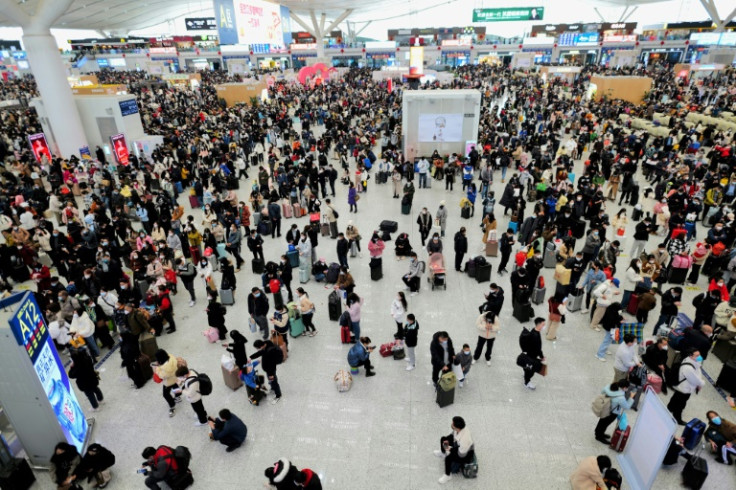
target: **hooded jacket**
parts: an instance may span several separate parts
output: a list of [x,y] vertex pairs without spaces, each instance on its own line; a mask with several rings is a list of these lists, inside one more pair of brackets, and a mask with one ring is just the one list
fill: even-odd
[[431,362],[433,367],[441,369],[446,366],[450,369],[455,353],[451,337],[448,339],[447,349],[448,357],[448,362],[444,363],[444,355],[445,351],[439,340],[440,332],[436,332],[433,336],[430,346]]

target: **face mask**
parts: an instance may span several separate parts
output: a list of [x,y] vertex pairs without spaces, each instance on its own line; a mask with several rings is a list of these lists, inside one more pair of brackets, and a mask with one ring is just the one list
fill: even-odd
[[127,288],[127,286],[125,285],[121,285],[120,288],[121,286],[121,290],[126,290]]
[[722,229],[722,227],[716,227],[715,230],[717,231],[721,231]]
[[100,292],[100,296],[104,298],[105,296],[106,298],[107,293],[103,291],[104,292]]
[[57,297],[58,302],[62,302],[64,301],[64,297],[58,296],[60,297]]
[[442,341],[441,344],[442,346],[446,346],[448,345],[448,341]]
[[695,360],[697,361],[695,362],[702,363],[703,359],[703,358],[700,354]]
[[260,293],[254,293],[254,297],[258,298],[259,296],[260,298]]
[[91,277],[91,275],[86,275],[86,274],[84,275],[85,279],[90,279]]
[[721,425],[721,418],[717,416],[712,419],[711,418],[711,422],[715,425]]
[[654,260],[650,260],[649,262],[650,264],[654,264],[656,262]]
[[470,350],[465,350],[463,351],[465,355],[469,355],[470,354]]

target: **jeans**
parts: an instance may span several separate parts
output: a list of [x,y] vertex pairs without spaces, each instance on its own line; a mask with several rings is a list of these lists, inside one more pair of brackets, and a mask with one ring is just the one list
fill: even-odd
[[[219,439],[219,442],[224,445],[228,447],[236,448],[241,446],[242,442],[238,441],[237,439],[230,435],[227,435]],[[246,436],[247,434],[247,428],[246,430]]]
[[506,166],[502,166],[501,169],[502,176],[502,180],[505,180],[507,169],[507,167]]
[[637,258],[644,250],[645,252],[645,248],[647,241],[645,240],[635,240],[631,250],[630,257],[633,258]]
[[419,188],[426,188],[427,186],[427,173],[419,173]]
[[269,331],[268,324],[266,316],[259,316],[253,315],[254,320],[259,327],[263,336],[263,340],[268,340],[269,336]]
[[611,331],[606,331],[604,338],[599,348],[597,353],[597,357],[601,358],[605,358],[608,347],[612,344],[613,338]]
[[99,347],[98,346],[96,340],[94,336],[90,336],[85,338],[84,339],[94,359],[98,358],[100,355]]
[[345,254],[338,254],[338,261],[341,267],[342,266],[348,268],[348,256]]
[[278,384],[278,379],[276,374],[275,373],[272,375],[268,375],[268,379],[271,387],[273,390],[275,394],[276,398],[280,398],[282,395],[279,383]]
[[182,281],[187,291],[189,292],[191,301],[196,301],[196,299],[194,285],[193,281]]
[[622,309],[626,309],[632,295],[633,291],[625,290],[623,292],[621,303]]
[[104,397],[99,387],[95,387],[91,389],[84,392],[88,399],[89,399],[90,403],[94,409],[98,408],[99,402],[103,401]]
[[490,361],[495,340],[495,338],[487,339],[483,337],[479,336],[474,354],[474,359],[477,361],[480,357],[482,353],[484,345],[487,345],[485,357],[486,361]]
[[197,416],[200,423],[207,423],[207,413],[203,405],[202,398],[198,401],[190,403],[192,407]]
[[357,341],[360,341],[360,321],[355,322],[351,321],[351,331]]

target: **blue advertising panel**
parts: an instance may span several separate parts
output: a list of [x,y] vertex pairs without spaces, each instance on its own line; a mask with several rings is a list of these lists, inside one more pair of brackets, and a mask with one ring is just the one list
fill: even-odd
[[238,44],[238,35],[233,0],[214,0],[214,7],[220,45],[233,45]]
[[138,113],[139,111],[136,100],[134,99],[130,99],[128,100],[120,101],[119,104],[121,111],[122,116],[126,116]]
[[282,30],[283,34],[284,46],[288,47],[293,43],[292,30],[291,25],[290,12],[289,8],[285,6],[281,6],[280,9]]
[[88,428],[88,424],[57,351],[50,337],[47,326],[32,292],[27,292],[13,316],[9,321],[10,326],[19,344],[24,347],[30,358],[41,384],[46,392],[51,407],[69,444],[73,445],[82,453]]

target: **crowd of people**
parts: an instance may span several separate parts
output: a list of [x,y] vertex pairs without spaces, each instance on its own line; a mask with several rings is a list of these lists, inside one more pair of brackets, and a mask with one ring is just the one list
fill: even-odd
[[[482,65],[459,67],[451,85],[427,84],[426,90],[474,88],[483,93],[477,144],[468,155],[425,155],[416,163],[405,159],[400,148],[402,83],[390,90],[364,69],[351,69],[340,79],[311,87],[280,80],[270,87],[268,104],[225,106],[213,86],[229,78],[222,72],[203,72],[200,88],[149,87],[146,74],[110,71],[102,75],[108,82],[126,83],[137,98],[146,134],[162,135],[164,143],[148,154],[132,155],[130,165],[118,166],[98,147],[92,160],[56,157],[37,161],[23,141],[40,126],[33,110],[3,112],[0,153],[4,160],[0,206],[3,236],[1,286],[9,291],[26,280],[35,282],[35,293],[59,350],[69,349],[73,363],[70,374],[96,411],[104,400],[95,371],[95,361],[119,342],[123,366],[138,389],[146,383],[151,363],[172,417],[180,395],[191,404],[199,425],[210,425],[212,438],[234,450],[245,442],[247,429],[227,408],[210,419],[202,401],[204,378],[184,360],[156,347],[156,337],[178,333],[173,297],[185,286],[191,308],[204,307],[216,340],[226,341],[254,406],[271,390],[274,404],[283,398],[276,370],[289,353],[289,333],[317,336],[311,277],[335,291],[346,311],[337,321],[349,330],[347,364],[375,376],[370,356],[375,346],[361,328],[363,296],[350,273],[349,260],[362,254],[358,202],[375,182],[389,183],[406,212],[429,179],[446,181],[445,190],[461,194],[460,206],[484,228],[483,246],[498,242],[498,274],[510,274],[511,298],[506,304],[503,289],[493,281],[480,306],[475,351],[461,341],[456,351],[447,331],[437,330],[430,345],[417,345],[418,321],[401,290],[389,308],[397,327],[395,339],[407,352],[408,371],[416,367],[415,348],[430,349],[434,385],[460,365],[459,385],[482,354],[490,367],[502,310],[534,325],[519,336],[524,387],[534,391],[533,375],[545,373],[542,333],[553,342],[578,297],[594,331],[606,330],[596,357],[603,362],[622,324],[640,323],[638,334],[625,336],[615,355],[613,382],[602,391],[616,403],[595,429],[596,440],[609,443],[604,431],[632,405],[638,390],[629,388],[631,370],[643,366],[673,390],[668,407],[681,425],[689,396],[704,386],[701,366],[715,341],[730,342],[736,335],[736,302],[732,301],[736,264],[734,200],[736,196],[736,142],[733,133],[700,123],[691,126],[685,116],[692,111],[715,116],[736,109],[736,96],[726,89],[736,81],[734,69],[697,82],[676,78],[670,69],[630,72],[652,76],[655,84],[642,105],[606,99],[594,104],[585,99],[587,79],[605,68],[586,68],[575,81],[512,76],[510,69]],[[396,259],[410,258],[403,283],[412,297],[421,291],[423,276],[444,274],[431,259],[446,254],[447,201],[441,200],[433,217],[426,207],[416,214],[421,246],[413,249],[405,232],[394,239]],[[148,487],[191,474],[184,450],[165,446],[144,449]],[[443,438],[438,456],[446,459],[442,484],[459,465],[472,461],[473,443],[462,417],[453,418],[454,437]],[[319,488],[319,476],[282,459],[265,474],[276,488]],[[245,294],[254,350],[246,355],[244,335],[228,328],[227,308]],[[663,335],[694,310],[681,342],[666,355],[666,340],[655,340],[640,359],[636,347],[643,344],[643,328]],[[669,115],[669,136],[654,136],[620,122],[620,114],[652,119],[655,112]],[[554,267],[554,293],[547,298],[548,318],[528,314],[544,267]],[[59,488],[71,488],[75,477],[94,473],[101,488],[109,479],[104,464],[55,474]],[[365,231],[372,269],[380,270],[386,246],[385,230]],[[454,270],[464,271],[468,242],[464,226],[453,236]],[[708,289],[689,307],[682,304],[684,282]],[[34,93],[33,80],[8,81],[5,94]],[[624,238],[631,232],[634,242],[626,264],[618,260]],[[355,220],[341,219],[334,203],[343,198]],[[329,264],[321,256],[333,240],[339,263]],[[253,280],[240,271],[249,262],[256,281],[238,292],[238,282]],[[717,447],[728,462],[733,435]],[[58,460],[75,460],[69,447],[61,447]],[[499,177],[504,189],[497,203],[492,186]],[[644,211],[640,202],[651,194],[656,204]],[[309,217],[288,227],[282,221],[291,217]],[[611,464],[599,457],[595,463],[603,471]],[[291,291],[294,277],[303,285]],[[660,304],[658,317],[648,316]]]

